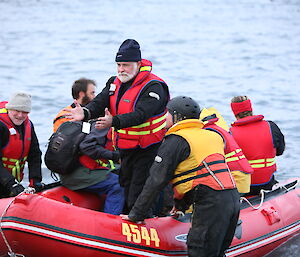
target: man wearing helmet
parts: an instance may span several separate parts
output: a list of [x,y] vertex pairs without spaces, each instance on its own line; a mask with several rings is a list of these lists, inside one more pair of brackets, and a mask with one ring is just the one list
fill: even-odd
[[147,211],[151,206],[157,195],[170,181],[173,185],[175,204],[175,209],[183,211],[187,210],[192,203],[193,205],[193,217],[190,231],[187,238],[188,256],[193,257],[218,257],[225,256],[225,250],[229,247],[234,235],[235,229],[238,219],[240,206],[239,201],[239,197],[234,180],[231,175],[225,162],[224,153],[224,143],[222,137],[217,133],[204,129],[204,123],[199,120],[200,112],[200,107],[192,98],[184,96],[180,96],[172,99],[167,105],[168,111],[168,115],[167,122],[170,127],[160,148],[153,164],[150,170],[150,175],[140,195],[128,216],[123,215],[123,219],[128,219],[135,222],[144,220],[147,216]]

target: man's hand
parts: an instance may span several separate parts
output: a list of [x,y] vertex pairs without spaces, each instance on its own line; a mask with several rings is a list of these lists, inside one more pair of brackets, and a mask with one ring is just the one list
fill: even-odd
[[138,224],[144,224],[144,221],[136,221],[129,218],[129,215],[121,214],[120,213],[120,217],[124,220],[130,221]]
[[105,108],[105,115],[104,117],[100,117],[96,123],[95,126],[97,129],[110,128],[112,125],[113,116],[111,114],[108,110],[108,108]]
[[68,113],[65,114],[66,118],[72,119],[69,121],[80,121],[84,119],[84,113],[83,109],[80,105],[75,99],[74,102],[74,103],[76,107],[71,109],[68,108],[62,109]]

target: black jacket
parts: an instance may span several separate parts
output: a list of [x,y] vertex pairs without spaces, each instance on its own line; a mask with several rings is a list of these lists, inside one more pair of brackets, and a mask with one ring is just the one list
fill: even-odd
[[274,122],[270,121],[267,122],[270,124],[272,137],[273,139],[273,143],[276,150],[276,155],[278,156],[282,155],[285,149],[285,141],[284,136],[279,128]]
[[102,129],[100,130],[95,128],[95,123],[93,123],[89,134],[85,136],[84,140],[80,143],[79,147],[82,154],[86,155],[95,160],[99,159],[103,159],[112,160],[116,162],[119,160],[119,153],[115,151],[115,152],[109,150],[105,148],[105,145],[107,141],[107,134],[109,129]]
[[[156,82],[151,82],[146,86],[144,88],[139,96],[136,107],[134,111],[129,113],[114,116],[112,126],[118,129],[125,128],[141,124],[151,117],[157,114],[164,112],[167,103],[169,99],[169,93],[167,89],[159,82],[155,81]],[[111,77],[107,82],[102,92],[97,95],[92,102],[85,106],[89,111],[89,113],[85,112],[85,120],[92,118],[96,118],[104,115],[104,109],[110,107],[110,100],[109,93],[110,84],[114,82],[115,77]],[[122,83],[117,102],[118,103],[121,97],[132,84],[133,80],[126,83]],[[159,100],[148,95],[151,91],[161,96]]]
[[[31,124],[31,143],[29,152],[27,160],[28,164],[29,174],[29,179],[33,179],[38,182],[42,181],[41,164],[42,163],[41,156],[42,154],[40,149],[38,140],[32,123],[30,120]],[[2,158],[2,150],[0,153],[0,186],[4,187],[8,189],[15,183],[15,179],[12,175],[7,169],[3,167]],[[9,137],[9,131],[6,125],[0,122],[0,144],[1,150],[7,145]],[[24,126],[23,124],[19,126],[15,126],[15,129],[20,133],[23,138],[24,136]]]
[[190,153],[190,147],[187,141],[183,138],[177,135],[170,134],[166,137],[162,143],[158,151],[157,156],[150,170],[150,175],[146,182],[142,192],[139,196],[132,209],[129,214],[129,218],[134,221],[139,221],[144,220],[147,216],[148,211],[151,207],[157,196],[164,187],[172,180],[175,170],[179,163],[187,159]]

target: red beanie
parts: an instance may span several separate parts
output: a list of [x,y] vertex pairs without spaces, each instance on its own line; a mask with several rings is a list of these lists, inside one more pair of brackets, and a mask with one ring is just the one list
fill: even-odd
[[235,116],[242,112],[249,111],[253,112],[252,111],[252,107],[250,99],[240,102],[231,103],[231,108]]

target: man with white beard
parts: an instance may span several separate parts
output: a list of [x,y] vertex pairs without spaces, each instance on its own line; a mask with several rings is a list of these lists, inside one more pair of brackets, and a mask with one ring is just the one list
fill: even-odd
[[166,106],[169,100],[169,92],[167,84],[160,78],[152,73],[152,62],[141,58],[141,53],[139,43],[133,39],[127,39],[121,45],[116,55],[115,60],[117,64],[117,76],[113,76],[107,81],[106,86],[95,98],[91,103],[82,108],[79,104],[75,102],[76,108],[68,110],[70,119],[77,120],[86,120],[100,116],[95,126],[100,129],[110,127],[115,131],[112,135],[115,146],[119,149],[121,161],[120,176],[119,180],[121,185],[125,190],[126,207],[124,211],[126,213],[131,209],[140,193],[149,174],[149,170],[152,164],[165,133],[166,119]]

